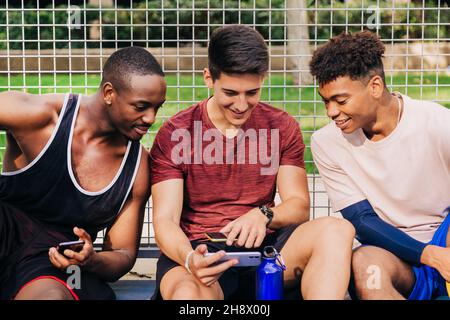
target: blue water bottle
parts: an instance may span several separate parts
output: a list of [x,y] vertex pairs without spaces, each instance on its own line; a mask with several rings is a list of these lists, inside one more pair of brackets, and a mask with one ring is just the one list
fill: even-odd
[[283,273],[286,268],[281,256],[273,246],[266,246],[263,251],[263,258],[261,263],[257,269],[256,280],[256,300],[279,300],[283,299]]

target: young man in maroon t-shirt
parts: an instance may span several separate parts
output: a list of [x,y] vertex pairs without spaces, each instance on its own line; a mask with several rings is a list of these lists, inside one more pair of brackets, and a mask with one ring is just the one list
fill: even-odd
[[[226,251],[261,251],[266,245],[273,245],[281,254],[287,267],[284,275],[285,287],[300,290],[305,299],[343,299],[349,282],[351,253],[354,230],[351,224],[342,219],[328,217],[309,221],[309,193],[303,157],[305,148],[298,123],[287,113],[259,101],[262,86],[269,64],[268,50],[261,35],[249,27],[238,25],[230,25],[218,29],[212,35],[208,51],[208,67],[204,71],[205,84],[215,92],[213,96],[175,115],[162,126],[156,137],[151,153],[153,208],[153,222],[156,240],[162,253],[157,266],[157,288],[154,296],[166,299],[206,299],[253,298],[255,290],[255,268],[232,267],[239,261],[234,259],[216,264]],[[206,232],[222,232],[228,235],[227,243],[207,242]],[[281,203],[275,207],[274,198],[278,187]],[[206,257],[207,251],[216,253]]]

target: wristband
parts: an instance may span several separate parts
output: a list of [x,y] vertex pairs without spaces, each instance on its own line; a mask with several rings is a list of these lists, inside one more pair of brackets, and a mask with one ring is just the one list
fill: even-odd
[[186,257],[184,266],[191,275],[192,273],[189,266],[189,260],[191,256],[195,251],[196,250],[191,250],[187,255]]

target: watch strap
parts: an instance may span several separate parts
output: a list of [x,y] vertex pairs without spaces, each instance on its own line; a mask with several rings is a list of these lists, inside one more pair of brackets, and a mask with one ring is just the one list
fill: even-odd
[[260,211],[268,218],[268,222],[266,223],[266,227],[269,227],[270,223],[271,224],[274,214],[274,212],[268,207],[264,205],[260,206],[259,207]]

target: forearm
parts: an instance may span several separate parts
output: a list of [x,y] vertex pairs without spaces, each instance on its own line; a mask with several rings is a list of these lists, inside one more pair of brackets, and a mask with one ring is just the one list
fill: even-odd
[[388,250],[393,253],[399,258],[415,265],[419,265],[420,263],[422,253],[426,245],[423,243],[416,240],[400,230],[384,222],[379,218],[370,217],[366,220],[361,228],[355,228],[363,244],[372,244]]
[[133,266],[135,262],[135,255],[130,253],[126,250],[116,250],[112,251],[103,251],[94,253],[89,261],[82,269],[98,276],[103,280],[109,282],[114,282],[118,280],[130,270]]
[[179,225],[168,219],[163,219],[154,221],[155,237],[157,244],[160,249],[162,253],[172,260],[183,266],[187,255],[193,249],[189,240],[182,230]]
[[269,227],[272,229],[277,229],[293,224],[301,224],[308,221],[310,216],[309,209],[309,201],[299,198],[294,197],[282,202],[278,205],[272,208],[274,215]]
[[354,225],[358,240],[363,244],[376,246],[388,250],[403,260],[416,265],[420,265],[421,261],[421,256],[426,244],[416,240],[408,235],[404,232],[382,220],[374,211],[372,207],[366,199],[342,210],[341,211],[342,215]]

